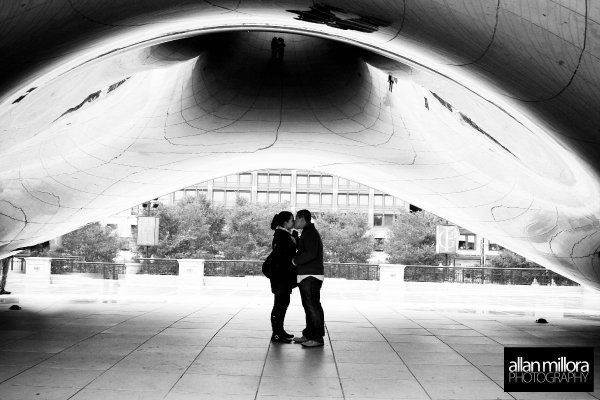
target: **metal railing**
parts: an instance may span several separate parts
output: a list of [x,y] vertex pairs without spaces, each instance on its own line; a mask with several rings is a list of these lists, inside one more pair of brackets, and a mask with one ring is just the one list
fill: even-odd
[[325,277],[330,278],[340,278],[350,280],[373,280],[378,281],[380,278],[379,270],[380,271],[379,265],[360,263],[324,263],[325,271]]
[[25,273],[26,271],[26,263],[24,259],[22,258],[11,257],[10,260],[9,266],[9,270],[12,272],[19,273]]
[[177,259],[157,258],[139,258],[135,260],[135,261],[141,264],[141,269],[136,273],[140,274],[153,275],[179,275],[179,265]]
[[[262,260],[206,260],[204,268],[204,276],[221,276],[225,277],[230,276],[262,276]],[[347,263],[324,263],[325,277],[330,278],[341,278],[351,280],[379,280],[379,266],[371,264]]]
[[101,262],[86,262],[76,258],[53,258],[51,261],[51,274],[90,274],[103,279],[118,280],[118,276],[121,274],[125,274],[126,269],[124,264]]
[[262,267],[263,261],[257,260],[206,260],[204,264],[204,275],[207,276],[235,277],[248,276],[258,276],[262,275]]
[[74,264],[78,261],[80,262],[82,261],[80,257],[58,257],[51,259],[51,274],[64,274],[69,273],[78,272],[78,267]]
[[404,280],[411,282],[448,282],[465,283],[488,284],[523,285],[529,285],[537,283],[543,285],[574,286],[578,284],[550,270],[542,268],[504,268],[482,267],[427,266],[417,265],[410,265],[405,267],[404,274]]
[[[411,282],[442,282],[484,284],[529,285],[536,283],[540,285],[575,286],[578,284],[552,271],[541,268],[500,268],[469,266],[462,267],[442,266],[409,265],[404,268],[404,281]],[[93,262],[85,262],[76,257],[67,257],[51,259],[51,274],[68,274],[79,273],[94,274],[106,279],[118,279],[118,274],[125,274],[126,269],[124,264]],[[205,260],[204,265],[204,275],[226,277],[262,276],[262,260]],[[352,280],[380,280],[380,266],[375,264],[353,263],[324,263],[325,271],[325,277]],[[143,258],[134,260],[142,264],[138,274],[157,275],[179,275],[179,262],[175,259]],[[19,268],[24,272],[27,266],[24,259],[15,259],[11,264],[11,268]]]

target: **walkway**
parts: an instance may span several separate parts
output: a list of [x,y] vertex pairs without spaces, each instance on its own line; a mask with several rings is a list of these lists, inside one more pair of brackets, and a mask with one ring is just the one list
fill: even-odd
[[[97,281],[97,290],[84,293],[76,287],[52,285],[53,295],[15,285],[22,294],[0,298],[7,302],[0,304],[0,400],[56,399],[167,400],[202,399],[441,399],[600,399],[600,372],[596,369],[596,393],[504,393],[503,388],[503,346],[516,345],[596,346],[596,365],[600,365],[600,295],[583,292],[581,288],[545,287],[514,287],[443,284],[408,284],[401,289],[357,291],[355,285],[327,284],[323,293],[328,335],[325,348],[305,349],[299,345],[274,345],[269,342],[268,316],[271,300],[270,293],[262,288],[227,288],[207,287],[185,294],[167,289],[137,288],[135,293]],[[298,293],[294,292],[286,328],[291,332],[299,332],[304,322]],[[541,315],[550,321],[547,325],[535,324],[534,320]],[[18,299],[21,311],[9,311],[8,307]]]

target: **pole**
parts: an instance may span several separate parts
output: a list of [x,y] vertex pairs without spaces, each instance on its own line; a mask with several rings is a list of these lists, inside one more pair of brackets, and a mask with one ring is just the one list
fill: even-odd
[[[147,203],[147,215],[148,217],[151,216],[151,209],[152,203],[153,202],[149,201]],[[150,258],[149,257],[149,247],[150,246],[146,245],[146,259]],[[148,263],[148,260],[146,260],[146,263]]]
[[482,237],[480,244],[481,245],[480,254],[481,254],[480,259],[480,265],[483,266],[484,266],[485,262],[485,238]]

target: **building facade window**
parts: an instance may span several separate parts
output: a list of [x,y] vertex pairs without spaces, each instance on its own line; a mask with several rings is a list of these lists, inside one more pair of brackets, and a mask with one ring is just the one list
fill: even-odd
[[354,188],[359,187],[359,184],[355,182],[343,178],[339,178],[338,181],[338,185],[344,187],[350,187]]
[[384,226],[389,226],[393,225],[394,221],[394,215],[392,214],[384,214]]
[[395,219],[395,215],[393,214],[375,214],[374,216],[373,225],[376,226],[385,226],[389,227],[394,224]]
[[240,174],[239,178],[240,184],[249,185],[253,184],[252,183],[252,174],[244,173],[245,174]]
[[384,206],[387,207],[393,207],[394,205],[394,199],[393,197],[389,195],[385,195],[384,198]]
[[475,245],[476,235],[472,234],[461,234],[459,238],[458,248],[461,250],[475,250]]
[[279,203],[279,192],[268,192],[268,203],[274,204]]
[[251,201],[251,192],[249,191],[239,191],[238,194],[239,197],[248,201]]
[[260,203],[267,203],[268,199],[267,196],[267,192],[263,191],[259,191],[258,193],[257,191],[257,202]]
[[237,191],[226,191],[225,194],[225,203],[228,205],[234,205],[238,195]]
[[305,193],[297,193],[296,196],[296,203],[299,204],[306,205],[307,203],[307,194]]
[[419,212],[423,211],[422,209],[414,205],[410,204],[409,207],[409,212],[415,213],[413,212]]
[[500,251],[504,249],[503,247],[498,244],[491,242],[489,242],[488,245],[488,250],[493,251]]
[[229,184],[238,184],[239,180],[238,182],[239,176],[237,175],[228,175],[226,178],[226,182]]
[[223,203],[225,200],[225,192],[221,190],[217,190],[213,191],[213,202],[218,203]]
[[323,193],[321,196],[321,201],[323,205],[332,205],[332,194],[327,193]]
[[306,175],[297,175],[296,182],[297,180],[297,185],[301,185],[304,186],[308,185],[308,176]]
[[264,185],[268,184],[268,174],[258,174],[257,178],[258,184],[263,185]]

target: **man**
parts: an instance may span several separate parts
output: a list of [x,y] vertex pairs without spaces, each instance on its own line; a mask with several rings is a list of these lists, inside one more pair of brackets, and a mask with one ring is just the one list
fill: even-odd
[[324,345],[324,313],[320,301],[320,291],[324,279],[323,246],[320,235],[311,221],[311,213],[307,210],[301,210],[296,213],[295,228],[303,230],[299,240],[297,253],[291,262],[297,267],[297,280],[303,306],[306,316],[306,328],[302,331],[303,337],[294,337],[294,342],[299,343],[306,347],[318,347]]
[[8,257],[1,260],[0,259],[1,267],[0,289],[0,295],[7,295],[12,293],[10,292],[5,290],[6,283],[10,261],[10,257]]

